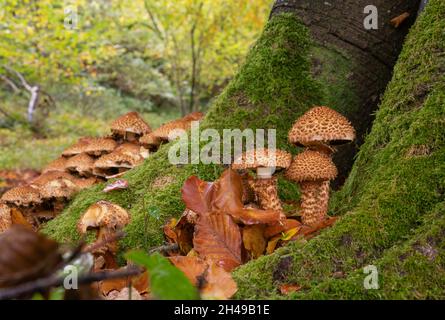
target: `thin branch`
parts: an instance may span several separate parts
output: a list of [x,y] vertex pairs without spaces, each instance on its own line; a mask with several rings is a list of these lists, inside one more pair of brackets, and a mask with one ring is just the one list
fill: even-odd
[[13,81],[13,80],[9,78],[4,75],[0,75],[0,79],[4,80],[13,90],[15,94],[19,93],[20,91],[20,90],[17,86]]
[[153,27],[152,30],[155,31],[155,32],[161,40],[164,40],[164,36],[163,33],[160,28],[153,13],[151,10],[147,0],[144,1],[144,6],[146,11],[148,14]]
[[[64,276],[58,277],[51,275],[51,276],[22,284],[12,288],[0,289],[0,300],[11,299],[17,298],[26,294],[37,292],[53,287],[57,287],[63,285],[65,278]],[[125,270],[113,271],[106,271],[87,274],[78,278],[78,284],[87,284],[99,281],[124,278],[131,276],[136,276],[142,273],[142,268],[131,266]]]
[[22,74],[10,67],[5,65],[3,65],[4,68],[10,72],[14,74],[18,77],[22,84],[25,88],[27,91],[31,92],[33,91],[33,87],[26,81]]
[[160,252],[164,253],[170,251],[177,250],[179,249],[179,245],[175,243],[174,244],[170,244],[164,245],[150,249],[149,252],[151,254],[155,253],[156,252]]

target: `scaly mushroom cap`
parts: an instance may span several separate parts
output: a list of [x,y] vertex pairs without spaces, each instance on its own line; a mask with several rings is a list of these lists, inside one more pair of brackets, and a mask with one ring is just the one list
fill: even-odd
[[139,143],[144,146],[146,146],[149,148],[156,147],[160,145],[161,143],[161,139],[157,137],[152,133],[151,133],[143,135],[139,140]]
[[103,156],[97,160],[94,164],[95,168],[103,169],[112,168],[127,168],[131,169],[143,162],[144,158],[141,154],[141,150],[139,146],[134,144],[126,143],[119,147],[111,153]]
[[95,160],[92,157],[85,153],[82,153],[68,159],[66,162],[66,169],[70,171],[74,171],[82,175],[87,175],[92,174],[93,169]]
[[200,112],[196,112],[189,114],[184,117],[180,119],[171,121],[163,125],[157,129],[152,132],[154,137],[163,140],[169,140],[169,134],[176,129],[181,130],[188,131],[191,127],[192,122],[196,121],[200,121],[204,115]]
[[88,143],[85,147],[85,148],[84,152],[90,155],[95,156],[99,156],[103,154],[107,154],[112,152],[112,151],[116,149],[117,145],[116,141],[110,138],[92,138]]
[[62,156],[57,159],[53,161],[49,164],[43,169],[42,173],[44,173],[52,171],[58,171],[63,172],[67,171],[66,166],[68,159]]
[[77,179],[76,178],[75,183],[79,189],[85,189],[90,187],[100,182],[100,180],[99,179],[95,177],[90,177],[92,178],[82,179]]
[[91,205],[83,215],[78,223],[77,227],[79,232],[83,235],[90,228],[100,228],[104,227],[111,230],[116,230],[121,229],[125,226],[130,222],[130,215],[126,210],[119,206],[107,201],[100,201],[92,205]]
[[232,169],[236,170],[240,170],[262,168],[287,168],[290,166],[292,159],[292,155],[289,153],[278,149],[270,150],[265,148],[263,149],[255,149],[247,151],[239,156],[232,165]]
[[14,188],[6,192],[0,199],[2,203],[14,205],[20,207],[27,207],[33,205],[37,205],[42,203],[42,199],[39,190],[33,187],[28,185],[29,186],[23,186]]
[[341,114],[327,107],[321,106],[312,108],[297,120],[290,131],[289,130],[288,138],[290,142],[299,146],[309,146],[315,144],[324,143],[332,145],[337,145],[347,143],[353,141],[355,138],[355,130],[349,121]]
[[11,213],[11,209],[5,204],[0,204],[0,233],[4,232],[5,231],[11,227],[12,223]]
[[90,143],[93,138],[87,137],[82,137],[84,138],[80,138],[76,143],[65,150],[63,151],[62,156],[67,157],[69,157],[85,152],[86,150],[87,145]]
[[148,133],[152,131],[150,127],[140,116],[137,112],[130,112],[122,116],[112,122],[111,127],[112,132],[123,136],[126,133],[133,133],[138,135],[142,135]]
[[286,172],[286,177],[290,180],[298,182],[307,181],[317,181],[332,180],[336,177],[338,173],[337,169],[330,156],[321,153],[316,151],[309,150],[305,150],[305,151],[295,156],[290,166]]
[[31,186],[39,190],[41,196],[43,200],[46,200],[54,198],[70,198],[74,193],[78,192],[80,188],[76,184],[76,178],[68,173],[60,172],[56,172],[48,172],[35,179],[31,182]]

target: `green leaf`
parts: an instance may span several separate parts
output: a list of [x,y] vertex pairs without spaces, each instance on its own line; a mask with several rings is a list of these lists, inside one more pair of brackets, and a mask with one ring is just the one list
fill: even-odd
[[164,257],[157,253],[150,256],[141,251],[131,251],[126,254],[126,258],[141,266],[145,267],[148,271],[150,279],[150,285],[151,293],[157,298],[163,300],[195,300],[199,299],[199,294],[196,288],[191,283],[181,270],[175,267]]

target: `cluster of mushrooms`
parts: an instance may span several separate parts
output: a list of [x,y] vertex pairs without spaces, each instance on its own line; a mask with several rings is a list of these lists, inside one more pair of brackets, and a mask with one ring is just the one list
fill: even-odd
[[[301,192],[300,210],[302,223],[309,226],[316,226],[327,218],[330,189],[330,181],[336,178],[338,171],[332,159],[332,155],[336,150],[335,146],[352,142],[355,138],[355,131],[352,125],[344,116],[329,108],[316,106],[297,119],[288,134],[289,142],[299,147],[304,147],[303,151],[293,158],[291,154],[282,150],[257,149],[247,151],[238,157],[232,165],[232,169],[241,171],[243,175],[243,200],[245,204],[254,201],[260,205],[262,209],[268,209],[283,212],[283,208],[278,194],[276,173],[281,170],[285,170],[285,177],[289,180],[299,183]],[[256,177],[250,174],[249,170],[256,170]]]
[[61,212],[69,200],[80,190],[104,181],[121,176],[129,170],[141,164],[151,153],[155,152],[163,142],[168,141],[170,132],[176,129],[188,130],[193,121],[200,121],[204,114],[196,112],[179,119],[167,123],[153,131],[137,112],[130,112],[111,122],[111,135],[97,138],[89,137],[80,138],[76,143],[65,150],[60,157],[44,168],[41,175],[34,179],[27,185],[14,188],[4,193],[0,200],[0,232],[4,231],[14,224],[19,223],[27,223],[32,229],[38,229],[41,223],[51,219]]

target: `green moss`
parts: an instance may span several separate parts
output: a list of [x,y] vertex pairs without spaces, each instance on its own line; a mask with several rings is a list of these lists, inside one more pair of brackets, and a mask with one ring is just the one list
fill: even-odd
[[[415,254],[404,262],[403,267],[411,284],[398,280],[397,265],[394,252],[404,252],[415,241],[421,241],[426,231],[434,235],[443,231],[443,218],[428,220],[428,216],[445,197],[445,85],[444,77],[445,59],[443,53],[445,49],[445,2],[437,0],[431,0],[427,8],[410,32],[394,72],[393,80],[388,87],[371,132],[361,149],[349,178],[341,192],[337,193],[331,203],[331,214],[343,215],[336,225],[308,243],[293,243],[271,255],[257,260],[239,268],[234,274],[239,286],[238,298],[277,298],[277,285],[284,282],[299,283],[306,290],[297,296],[301,298],[362,298],[397,297],[438,298],[443,297],[443,244],[437,247],[439,258],[433,261],[427,261]],[[374,262],[386,267],[382,275],[384,290],[372,292],[363,290],[363,280],[362,267]],[[347,274],[347,280],[331,280],[338,274]],[[433,271],[442,270],[433,276],[431,281],[426,279]]]

